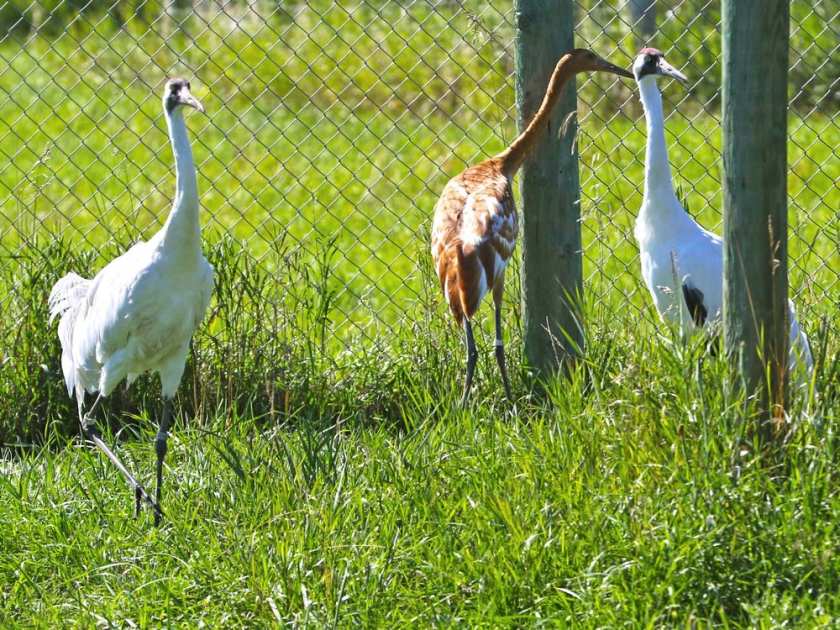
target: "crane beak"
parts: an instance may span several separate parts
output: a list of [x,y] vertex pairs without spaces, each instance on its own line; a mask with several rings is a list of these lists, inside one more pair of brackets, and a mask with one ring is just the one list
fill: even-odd
[[203,105],[191,94],[187,88],[182,88],[179,94],[179,102],[184,105],[192,107],[205,114],[205,109]]
[[615,74],[621,76],[630,78],[634,78],[634,75],[630,72],[619,67],[601,58],[598,62],[598,66],[597,70],[603,71]]
[[687,77],[668,63],[664,58],[660,58],[657,65],[657,74],[664,76],[668,76],[684,83],[688,81]]

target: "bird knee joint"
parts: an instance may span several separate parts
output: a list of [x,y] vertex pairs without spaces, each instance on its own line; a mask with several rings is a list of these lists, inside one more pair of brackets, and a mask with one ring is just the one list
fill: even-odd
[[98,427],[96,423],[93,419],[88,416],[84,416],[82,423],[81,422],[83,431],[87,437],[100,437],[100,433]]
[[167,449],[167,440],[168,436],[166,432],[158,432],[155,441],[156,451],[159,457],[165,456]]

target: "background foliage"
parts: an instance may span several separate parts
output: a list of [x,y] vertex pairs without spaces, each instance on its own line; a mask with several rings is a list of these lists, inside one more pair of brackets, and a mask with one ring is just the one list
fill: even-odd
[[[479,317],[477,382],[470,410],[457,408],[463,367],[461,335],[449,322],[430,268],[427,242],[432,207],[448,176],[503,147],[514,136],[512,4],[465,1],[207,2],[26,2],[0,0],[0,532],[0,626],[80,626],[453,625],[615,627],[836,627],[840,612],[838,412],[840,408],[838,233],[837,0],[792,1],[789,173],[791,291],[815,352],[815,389],[794,395],[788,424],[775,450],[762,452],[741,421],[750,404],[732,393],[723,357],[707,355],[704,339],[682,340],[660,326],[639,277],[632,225],[641,200],[645,130],[632,85],[599,77],[578,81],[587,340],[586,353],[566,378],[550,379],[539,394],[521,358],[518,273],[510,274],[505,314],[515,402],[503,401],[491,346],[492,319]],[[56,325],[48,322],[46,297],[53,282],[70,269],[89,276],[132,243],[157,231],[168,209],[174,183],[159,94],[165,75],[187,75],[209,113],[186,118],[199,167],[205,249],[218,274],[211,312],[194,340],[167,460],[164,527],[152,530],[148,513],[132,521],[130,493],[114,467],[79,441],[76,413],[61,380]],[[648,39],[630,21],[626,3],[578,1],[577,41],[626,66],[641,43],[655,44],[693,80],[688,90],[663,82],[671,163],[688,208],[708,228],[720,227],[719,36],[717,1],[657,1],[657,32]],[[150,376],[113,395],[101,412],[108,439],[144,483],[151,478],[159,385]]]
[[[139,237],[148,238],[159,228],[172,191],[172,166],[157,93],[167,73],[191,76],[211,115],[188,117],[199,167],[205,239],[219,278],[212,313],[198,335],[180,404],[190,418],[208,410],[249,408],[273,417],[295,405],[329,408],[356,400],[359,417],[394,405],[393,380],[401,370],[418,370],[435,383],[444,362],[438,351],[459,356],[457,333],[448,322],[429,269],[427,243],[431,209],[448,176],[502,147],[515,135],[512,86],[512,7],[453,2],[198,3],[192,11],[181,3],[4,3],[7,32],[0,40],[0,134],[6,163],[0,167],[0,302],[4,316],[0,325],[0,437],[6,443],[26,442],[52,429],[75,434],[74,407],[61,386],[57,338],[47,319],[45,298],[53,281],[71,269],[89,276]],[[830,159],[839,138],[831,59],[832,3],[794,3],[791,138],[791,282],[809,331],[837,304],[836,160]],[[638,276],[631,221],[640,202],[644,133],[632,84],[596,77],[580,84],[583,218],[587,290],[615,319],[655,328]],[[666,88],[672,163],[689,208],[710,228],[719,227],[718,12],[716,4],[690,1],[659,5],[657,43],[694,81],[688,93],[673,85]],[[580,2],[578,40],[627,65],[636,45],[629,13],[598,2]],[[157,385],[148,380],[111,400],[111,408],[135,414],[153,400]],[[507,310],[513,353],[518,352],[518,282],[511,278]]]

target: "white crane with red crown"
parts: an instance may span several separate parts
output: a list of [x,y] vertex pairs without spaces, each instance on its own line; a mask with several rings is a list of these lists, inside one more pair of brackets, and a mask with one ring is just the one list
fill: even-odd
[[[60,317],[58,332],[62,348],[62,368],[69,394],[76,397],[81,425],[87,437],[99,447],[126,477],[135,490],[137,516],[142,498],[154,509],[156,526],[162,515],[160,505],[162,471],[171,419],[171,403],[182,376],[192,335],[202,320],[209,303],[213,286],[213,270],[202,253],[196,173],[183,114],[184,106],[204,112],[203,105],[190,93],[190,84],[182,79],[171,79],[165,84],[163,105],[176,165],[176,193],[166,225],[147,242],[140,242],[107,265],[91,281],[71,272],[55,284],[49,297],[51,317]],[[124,378],[129,384],[139,375],[149,371],[159,373],[163,407],[156,439],[157,479],[155,499],[150,496],[102,440],[91,416],[99,401],[110,394]],[[84,414],[85,392],[99,392],[93,406]]]
[[[657,81],[659,77],[670,77],[682,82],[687,80],[686,76],[669,64],[658,49],[644,47],[634,60],[633,71],[639,88],[647,126],[643,204],[636,220],[634,233],[640,249],[642,275],[661,319],[679,324],[686,334],[721,320],[723,295],[723,240],[697,223],[685,210],[676,195],[673,187],[664,132],[663,104]],[[789,301],[790,339],[789,370],[803,370],[805,375],[810,375],[813,365],[808,339],[796,318],[793,303]]]

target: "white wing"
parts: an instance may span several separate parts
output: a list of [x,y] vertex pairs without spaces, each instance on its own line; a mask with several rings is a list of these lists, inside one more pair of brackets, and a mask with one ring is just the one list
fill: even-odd
[[183,365],[177,371],[172,366],[183,360],[192,335],[204,316],[213,288],[213,270],[203,257],[166,257],[160,249],[148,243],[140,243],[107,265],[94,279],[88,293],[85,315],[76,325],[73,337],[73,358],[78,380],[89,391],[98,390],[107,396],[119,382],[150,370],[165,371],[177,385]]
[[113,387],[103,390],[101,386],[103,367],[109,362],[119,361],[125,354],[120,352],[126,346],[134,327],[135,320],[132,293],[149,260],[149,248],[147,243],[141,242],[105,266],[92,281],[85,302],[84,315],[76,322],[73,337],[72,353],[78,381],[88,391],[100,390],[107,396]]
[[69,395],[72,395],[77,383],[76,372],[74,364],[72,351],[73,343],[73,334],[78,320],[83,317],[86,306],[86,298],[91,286],[91,281],[71,272],[56,282],[51,291],[48,301],[50,312],[50,323],[56,317],[60,317],[58,332],[60,342],[62,349],[62,371]]
[[698,289],[703,293],[703,303],[707,311],[708,321],[713,321],[719,319],[722,313],[722,276],[723,272],[722,259],[722,240],[717,236],[695,224],[696,230],[674,247],[681,281],[690,287]]

